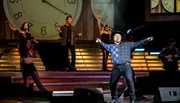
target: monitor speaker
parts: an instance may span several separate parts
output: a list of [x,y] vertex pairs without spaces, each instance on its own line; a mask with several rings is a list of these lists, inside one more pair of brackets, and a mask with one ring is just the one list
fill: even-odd
[[171,102],[176,103],[176,102],[179,103],[180,101],[180,87],[159,87],[157,92],[154,97],[154,103],[173,103]]
[[103,91],[102,88],[76,88],[74,91],[73,97],[74,99],[74,103],[100,103],[104,101]]

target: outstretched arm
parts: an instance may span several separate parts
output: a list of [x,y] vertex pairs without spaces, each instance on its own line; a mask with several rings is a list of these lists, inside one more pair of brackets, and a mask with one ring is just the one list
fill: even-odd
[[145,46],[143,45],[147,44],[148,41],[152,41],[153,39],[153,37],[149,37],[149,38],[144,39],[137,42],[131,42],[131,49],[136,49],[134,48]]
[[73,26],[74,33],[73,31],[74,34],[75,32],[75,37],[81,37],[82,35],[82,33],[78,33],[77,29],[75,29],[77,28]]
[[102,42],[98,37],[96,40],[97,43],[101,43],[99,44],[102,45],[110,54],[111,52],[111,44],[106,44]]
[[98,28],[101,36],[102,32],[102,30],[101,32],[102,28],[100,21],[101,18],[99,14],[97,14],[97,16]]
[[6,22],[12,31],[21,31],[19,29],[15,28],[7,21]]

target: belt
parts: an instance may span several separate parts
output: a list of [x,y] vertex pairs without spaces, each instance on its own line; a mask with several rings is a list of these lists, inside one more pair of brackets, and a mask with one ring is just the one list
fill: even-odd
[[128,62],[126,63],[118,64],[114,64],[114,66],[126,65],[130,65],[130,63]]

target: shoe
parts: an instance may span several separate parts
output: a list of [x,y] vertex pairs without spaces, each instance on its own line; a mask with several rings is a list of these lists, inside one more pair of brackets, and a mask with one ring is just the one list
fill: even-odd
[[50,101],[52,96],[52,93],[47,91],[44,91],[43,94],[44,98],[48,101]]
[[69,71],[69,68],[67,67],[63,69],[65,70],[63,71]]
[[112,100],[111,103],[118,103],[118,101],[116,100]]
[[139,98],[144,99],[148,99],[146,97],[142,96]]
[[138,97],[136,97],[136,100],[140,100],[147,99],[146,97],[142,96]]
[[76,67],[72,67],[70,71],[77,71]]
[[18,97],[17,99],[18,101],[22,101],[22,98]]
[[130,103],[135,103],[135,100],[131,100],[133,101],[130,101]]
[[104,71],[111,71],[106,68],[101,69]]

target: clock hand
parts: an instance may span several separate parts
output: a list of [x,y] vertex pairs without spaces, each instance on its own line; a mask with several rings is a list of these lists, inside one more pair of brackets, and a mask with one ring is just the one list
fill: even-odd
[[68,13],[61,10],[53,5],[47,1],[46,0],[42,0],[42,2],[47,4],[50,5],[50,6],[64,14],[64,15],[69,16],[71,14],[68,14]]

